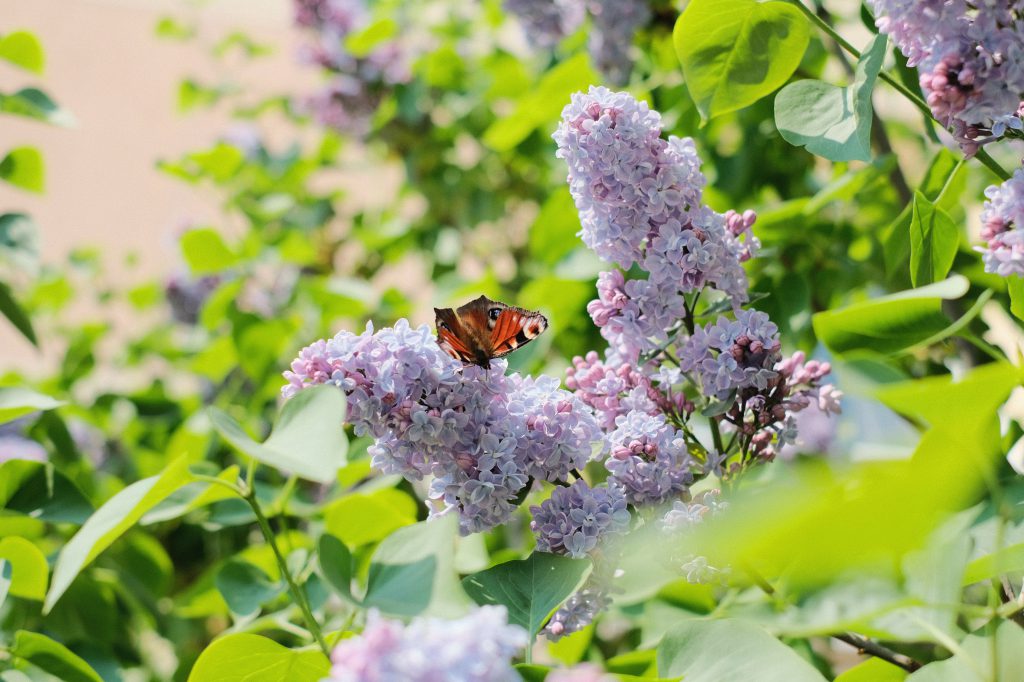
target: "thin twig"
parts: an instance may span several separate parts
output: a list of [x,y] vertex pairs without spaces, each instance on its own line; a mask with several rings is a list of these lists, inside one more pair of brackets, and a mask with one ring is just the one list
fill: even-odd
[[922,667],[921,663],[905,655],[896,652],[868,638],[852,633],[846,632],[830,636],[853,646],[861,652],[886,661],[909,672],[914,672]]

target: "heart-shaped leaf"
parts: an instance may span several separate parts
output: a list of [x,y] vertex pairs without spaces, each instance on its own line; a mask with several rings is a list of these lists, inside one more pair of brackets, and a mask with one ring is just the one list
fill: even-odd
[[685,83],[703,119],[707,119],[746,107],[783,85],[796,70],[809,43],[810,31],[806,18],[792,5],[779,1],[759,2],[752,0],[691,0],[677,22],[673,34],[674,45],[683,70]]
[[960,233],[956,224],[948,214],[919,192],[915,192],[910,229],[910,275],[913,286],[918,287],[943,279],[949,272],[958,249]]
[[320,650],[292,650],[266,637],[245,633],[237,633],[218,638],[200,654],[188,678],[188,682],[249,682],[279,680],[287,680],[291,682],[317,682],[328,674],[330,663]]
[[810,152],[834,161],[871,161],[870,139],[872,116],[871,94],[885,55],[886,36],[876,36],[863,52],[857,66],[853,83],[845,87],[839,87],[817,80],[802,80],[786,86],[777,96],[775,102],[775,120],[781,136],[793,145],[804,146]]

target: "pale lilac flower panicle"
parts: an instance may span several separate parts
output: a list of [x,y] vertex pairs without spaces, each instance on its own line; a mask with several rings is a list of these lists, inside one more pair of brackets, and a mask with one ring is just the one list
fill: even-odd
[[683,371],[693,373],[697,378],[705,395],[719,399],[726,399],[735,391],[746,388],[764,390],[776,375],[774,367],[781,358],[779,354],[781,345],[778,339],[778,330],[765,313],[754,310],[737,311],[734,321],[722,316],[713,324],[703,328],[698,326],[682,348],[680,354],[680,364]]
[[640,412],[631,412],[617,420],[617,428],[608,437],[611,447],[611,454],[604,464],[610,473],[609,485],[621,486],[629,502],[636,505],[661,503],[686,491],[693,480],[693,461],[689,455],[683,435],[667,423],[663,415],[651,415]]
[[621,490],[615,487],[598,486],[591,489],[581,478],[568,487],[556,487],[549,498],[540,505],[531,507],[531,528],[537,536],[537,550],[581,558],[591,552],[606,535],[625,532],[629,530],[630,517],[625,496]]
[[366,626],[360,635],[340,641],[331,654],[332,665],[330,676],[322,682],[436,682],[442,680],[457,682],[516,682],[520,679],[512,664],[512,658],[529,643],[529,639],[523,628],[508,623],[506,609],[502,606],[482,606],[461,619],[415,618],[408,625],[381,617],[374,609],[369,612]]
[[661,396],[648,377],[638,371],[630,364],[602,361],[596,352],[591,351],[584,357],[574,357],[572,366],[566,372],[566,386],[595,411],[601,428],[607,431],[613,430],[618,417],[636,409],[654,414],[659,411],[658,402]]
[[982,225],[981,237],[987,242],[987,247],[978,249],[983,255],[986,271],[1006,277],[1011,275],[1024,276],[1024,234],[1019,227],[1024,219],[1024,169],[1018,168],[1010,179],[997,186],[989,186],[985,192],[987,198],[981,215]]
[[592,19],[592,28],[590,33],[589,52],[597,68],[613,83],[622,85],[628,82],[633,63],[630,53],[636,31],[648,22],[651,15],[647,0],[587,0],[586,4]]

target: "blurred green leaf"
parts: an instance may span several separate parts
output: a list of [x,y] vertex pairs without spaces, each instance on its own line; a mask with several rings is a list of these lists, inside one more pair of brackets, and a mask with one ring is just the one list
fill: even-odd
[[941,280],[948,274],[958,249],[960,236],[958,227],[945,211],[935,205],[919,192],[915,191],[910,229],[910,273],[912,285],[918,287]]
[[508,610],[509,622],[525,627],[532,638],[539,632],[555,609],[583,584],[590,572],[590,561],[573,559],[535,550],[527,559],[509,561],[464,578],[462,584],[468,594],[480,605],[497,604],[505,606]]
[[36,88],[25,88],[9,95],[0,92],[0,112],[26,117],[59,126],[71,126],[75,124],[75,119],[69,112],[58,105],[44,92]]
[[658,674],[662,676],[682,676],[686,682],[747,682],[754,679],[760,682],[824,682],[825,678],[812,666],[795,652],[760,628],[739,620],[726,619],[722,620],[694,620],[684,623],[667,634],[658,647]]
[[233,614],[241,618],[252,617],[259,613],[262,605],[282,593],[286,587],[283,582],[274,583],[260,568],[248,562],[236,559],[230,559],[220,569],[215,578],[215,584]]
[[27,314],[13,297],[10,288],[2,282],[0,282],[0,313],[31,343],[35,346],[38,346],[38,341],[30,319]]
[[871,161],[872,91],[886,52],[886,36],[875,36],[863,51],[857,65],[853,82],[849,86],[840,87],[818,80],[802,80],[789,84],[778,93],[775,100],[775,122],[782,137],[795,146],[804,146],[810,152],[833,161]]
[[798,67],[810,40],[810,30],[806,19],[797,9],[783,2],[757,2],[753,0],[691,0],[677,21],[673,34],[674,45],[681,64],[686,86],[704,120],[747,107],[784,84]]
[[[236,493],[224,486],[203,481],[198,481],[187,484],[170,495],[140,519],[140,525],[148,525],[181,517],[192,511],[199,509],[219,501],[236,497]],[[216,478],[233,485],[239,480],[239,468],[236,464],[228,467],[218,474]]]
[[320,650],[291,650],[266,637],[245,633],[235,633],[218,638],[201,653],[188,677],[189,682],[317,682],[327,676],[331,664]]
[[347,545],[354,548],[382,540],[399,528],[414,524],[417,519],[418,504],[408,495],[391,487],[366,494],[355,493],[347,495],[333,503],[324,511],[324,522],[328,533],[337,536]]
[[1024,543],[1017,543],[971,561],[963,575],[963,584],[966,585],[975,583],[1005,574],[1024,571]]
[[0,540],[0,559],[5,560],[11,569],[11,577],[9,587],[9,593],[17,597],[39,601],[44,600],[49,572],[45,555],[31,542],[21,537],[9,536]]
[[158,37],[171,40],[182,41],[188,40],[195,36],[196,32],[195,26],[187,24],[169,16],[164,16],[159,19],[154,28],[154,34]]
[[320,539],[318,545],[318,559],[322,576],[333,589],[350,603],[359,606],[359,602],[352,593],[352,582],[354,571],[353,559],[350,551],[341,540],[329,534],[323,534]]
[[43,158],[39,150],[34,147],[25,146],[12,149],[0,162],[0,179],[20,188],[41,194],[45,188],[45,174]]
[[953,657],[926,665],[906,678],[910,682],[989,682],[993,680],[1016,680],[1024,668],[1024,631],[1013,622],[1005,621],[999,625],[995,635],[970,634],[960,643],[960,647]]
[[388,615],[405,616],[424,614],[450,618],[464,615],[472,605],[472,601],[462,588],[454,567],[458,521],[456,514],[449,514],[440,518],[398,529],[382,542],[372,556],[368,576],[367,591],[363,603],[366,608],[375,607]]
[[126,487],[111,498],[96,511],[62,549],[54,566],[53,577],[42,611],[47,614],[68,588],[79,572],[133,525],[148,511],[173,492],[190,481],[186,458],[182,457],[170,463],[160,475],[141,480]]
[[345,48],[356,58],[362,58],[367,57],[383,43],[396,37],[399,32],[399,24],[391,18],[383,18],[369,24],[361,30],[349,34],[344,41]]
[[17,658],[21,659],[65,682],[103,682],[99,674],[82,659],[58,642],[42,634],[19,629],[15,634],[13,644],[10,648],[10,653]]
[[25,460],[10,460],[0,464],[0,508],[20,513],[34,518],[57,523],[83,523],[93,511],[92,505],[78,487],[60,471],[56,470],[52,464]]
[[45,54],[41,44],[35,34],[27,31],[15,31],[0,37],[0,58],[9,62],[21,68],[42,75],[45,65]]
[[16,386],[0,387],[0,424],[11,421],[25,415],[38,411],[52,410],[61,406],[65,403],[26,387]]
[[10,562],[4,559],[0,559],[0,608],[4,605],[10,590],[13,581],[12,576],[12,567]]
[[211,407],[208,413],[215,429],[237,451],[262,463],[316,482],[327,484],[334,482],[338,469],[346,464],[347,440],[343,426],[346,408],[345,394],[333,384],[304,389],[283,404],[270,435],[263,444],[251,439],[238,422],[222,410]]
[[550,194],[530,228],[529,245],[531,256],[538,261],[549,265],[557,262],[581,244],[577,235],[580,229],[580,218],[573,199],[566,185]]
[[182,254],[193,275],[198,276],[221,273],[234,265],[238,260],[238,256],[232,252],[218,232],[212,228],[191,229],[181,236],[180,243]]
[[878,658],[871,658],[838,675],[834,682],[902,682],[909,674],[901,668]]

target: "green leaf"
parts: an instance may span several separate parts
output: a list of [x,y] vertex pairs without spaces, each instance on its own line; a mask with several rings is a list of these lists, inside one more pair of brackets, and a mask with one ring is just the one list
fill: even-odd
[[372,23],[363,29],[347,36],[344,42],[346,49],[355,57],[360,58],[369,56],[376,48],[386,41],[396,37],[399,32],[399,24],[392,19],[384,18]]
[[551,68],[532,89],[526,91],[520,98],[511,114],[494,121],[483,134],[483,143],[496,151],[508,151],[514,149],[539,127],[556,120],[572,93],[586,89],[591,83],[600,82],[600,78],[593,69],[586,52],[581,52]]
[[49,569],[45,555],[32,543],[22,537],[10,536],[0,540],[0,559],[6,560],[11,569],[11,580],[9,591],[14,596],[37,601],[42,601],[45,595]]
[[43,158],[39,150],[34,147],[23,146],[11,150],[0,162],[0,179],[20,188],[38,193],[43,193],[45,186],[45,175]]
[[942,311],[942,300],[960,298],[967,292],[968,282],[963,276],[955,276],[942,282],[851,305],[847,307],[815,314],[813,318],[813,327],[820,340],[832,351],[840,354],[859,349],[868,349],[885,354],[893,354],[927,341],[936,341],[936,336],[950,327],[951,321]]
[[579,214],[567,186],[563,186],[552,192],[544,203],[530,228],[529,237],[530,254],[537,261],[547,264],[555,264],[580,245],[577,235],[580,229]]
[[1003,621],[995,633],[996,641],[992,642],[992,636],[968,635],[960,644],[960,650],[951,658],[926,665],[906,678],[910,682],[989,682],[993,680],[1018,680],[1024,666],[1024,631],[1015,622]]
[[464,578],[462,584],[468,594],[480,605],[499,604],[508,607],[509,622],[525,627],[532,637],[543,627],[553,611],[583,584],[590,572],[590,562],[535,551],[526,559],[506,562]]
[[810,152],[834,161],[871,161],[872,91],[886,53],[886,36],[879,35],[865,48],[857,65],[853,82],[845,87],[838,87],[819,80],[802,80],[788,85],[779,92],[775,100],[775,122],[782,137],[791,144],[805,147]]
[[1017,275],[1011,275],[1005,278],[1011,303],[1010,308],[1011,312],[1020,320],[1024,320],[1024,278]]
[[1019,543],[1002,548],[997,551],[978,558],[969,563],[963,577],[963,584],[966,585],[975,583],[1004,574],[1024,571],[1024,543]]
[[58,105],[44,92],[36,88],[25,88],[9,95],[0,93],[0,112],[21,116],[64,127],[75,125],[75,119],[68,111],[63,109]]
[[4,559],[0,559],[0,607],[2,607],[6,600],[13,582],[12,573],[12,566],[10,561]]
[[823,682],[825,678],[812,666],[794,651],[760,628],[740,620],[695,620],[686,622],[666,635],[657,649],[658,674],[662,676],[682,676],[686,682],[747,682],[754,679],[760,682]]
[[959,230],[956,224],[945,211],[935,205],[919,192],[915,192],[910,229],[910,271],[911,281],[914,287],[930,284],[945,278],[951,267],[959,245]]
[[878,658],[871,658],[848,670],[836,677],[835,682],[902,682],[909,674],[901,668]]
[[363,603],[366,608],[375,607],[387,614],[398,616],[414,616],[422,613],[444,617],[457,617],[465,614],[473,603],[461,586],[454,565],[458,527],[457,518],[453,513],[440,518],[399,529],[382,542],[372,556],[368,574],[367,591]]
[[61,406],[65,403],[26,387],[10,386],[8,387],[0,387],[0,424],[8,422],[33,412],[51,410]]
[[242,618],[254,616],[259,613],[261,606],[281,593],[284,589],[284,584],[280,582],[275,584],[260,568],[248,562],[237,559],[231,559],[222,566],[215,579],[215,584],[233,614]]
[[10,288],[5,284],[0,281],[0,313],[29,341],[34,345],[38,347],[38,341],[30,319],[26,313],[12,296]]
[[675,50],[682,66],[685,83],[704,120],[749,106],[784,84],[799,66],[811,38],[807,21],[798,9],[783,2],[774,1],[761,3],[754,0],[691,0],[677,22],[673,34]]
[[88,663],[61,644],[41,634],[20,629],[15,635],[13,644],[10,648],[11,655],[26,661],[65,682],[102,682],[101,677]]
[[219,233],[211,228],[191,229],[181,237],[180,244],[184,258],[193,275],[198,276],[221,273],[231,267],[237,262],[238,258],[228,247]]
[[317,682],[328,674],[330,666],[328,659],[318,650],[291,650],[266,637],[244,633],[222,636],[209,645],[199,656],[188,678],[188,682],[301,682]]
[[95,512],[61,551],[55,565],[51,585],[44,604],[43,613],[48,613],[68,588],[79,572],[120,536],[138,521],[143,515],[176,490],[191,481],[187,457],[180,457],[168,465],[161,474],[131,484],[112,497]]
[[353,596],[351,587],[354,572],[353,559],[348,547],[333,535],[323,534],[320,539],[318,545],[318,559],[322,576],[334,589],[337,593],[352,604],[359,605],[359,601]]
[[0,464],[0,508],[26,515],[35,519],[52,522],[81,524],[93,513],[93,507],[81,490],[64,474],[54,468],[53,464],[24,460],[10,460]]
[[[152,510],[142,517],[139,524],[146,525],[166,521],[183,516],[194,510],[199,509],[222,500],[236,498],[237,494],[225,486],[204,481],[197,481],[184,486],[170,495]],[[235,484],[238,480],[240,468],[236,465],[231,465],[218,474],[217,478],[227,483]]]
[[338,537],[349,547],[357,547],[382,540],[399,528],[417,523],[417,503],[405,493],[389,487],[366,494],[357,493],[347,495],[329,506],[324,513],[325,527],[329,533]]
[[35,34],[25,31],[15,31],[0,37],[0,58],[9,62],[21,68],[42,75],[45,65],[45,55],[41,44]]
[[271,434],[262,444],[249,437],[239,423],[224,412],[216,408],[210,408],[208,413],[215,430],[237,451],[267,465],[287,471],[306,479],[325,484],[335,481],[338,469],[346,464],[347,440],[343,428],[346,406],[344,393],[332,384],[304,389],[286,402],[280,411]]

